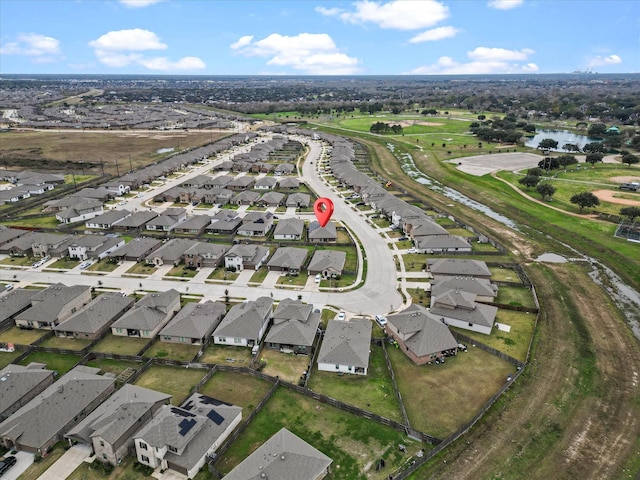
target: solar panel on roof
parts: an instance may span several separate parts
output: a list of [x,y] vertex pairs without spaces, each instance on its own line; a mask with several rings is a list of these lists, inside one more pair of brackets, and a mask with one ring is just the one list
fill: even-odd
[[181,408],[185,410],[191,410],[194,406],[194,404],[192,400],[189,400],[186,404],[182,405],[182,407]]
[[195,415],[191,413],[187,412],[182,409],[175,407],[171,407],[171,412],[174,414],[184,417],[195,417]]
[[203,395],[200,395],[199,400],[203,405],[217,405],[215,406],[225,405],[229,406],[231,405],[227,403],[214,398]]
[[224,420],[224,416],[223,418],[219,413],[214,410],[210,410],[208,414],[207,415],[208,418],[213,421],[216,425],[220,425]]
[[178,432],[181,436],[185,436],[196,423],[196,419],[190,419],[192,420],[183,419],[178,426],[182,429]]

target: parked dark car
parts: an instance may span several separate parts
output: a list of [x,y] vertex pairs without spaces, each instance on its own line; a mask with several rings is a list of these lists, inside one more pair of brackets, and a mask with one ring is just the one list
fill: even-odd
[[0,461],[0,477],[12,467],[17,461],[15,457],[13,456],[9,456],[4,459],[4,460]]

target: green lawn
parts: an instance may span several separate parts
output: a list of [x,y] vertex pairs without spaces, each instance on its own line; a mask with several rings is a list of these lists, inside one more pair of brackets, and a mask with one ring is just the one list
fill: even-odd
[[70,355],[42,352],[33,352],[20,362],[21,365],[27,365],[32,362],[43,363],[47,366],[47,369],[57,371],[59,376],[61,376],[72,368],[80,359],[80,357],[75,355]]
[[164,275],[169,276],[180,277],[186,279],[194,278],[197,273],[197,270],[187,268],[183,266],[176,266]]
[[455,357],[448,358],[445,364],[417,366],[397,348],[388,348],[397,381],[412,427],[443,439],[472,418],[492,395],[505,383],[507,376],[515,371],[515,366],[468,344],[469,349],[467,353],[461,352]]
[[56,218],[54,214],[50,216],[38,217],[25,217],[18,219],[14,219],[7,221],[0,222],[5,225],[15,227],[49,228],[53,229],[57,228],[60,223]]
[[88,271],[97,272],[111,272],[118,268],[119,266],[117,262],[114,262],[104,259],[93,264],[87,268]]
[[71,269],[79,265],[80,262],[76,259],[71,259],[68,257],[64,257],[47,266],[47,268],[58,269]]
[[44,341],[40,346],[47,347],[58,348],[62,349],[75,350],[82,350],[92,341],[84,339],[78,339],[66,337],[61,337],[53,336]]
[[13,326],[0,334],[0,342],[24,345],[29,345],[37,340],[47,333],[48,331],[36,329],[30,330],[25,330],[21,329],[16,326]]
[[191,361],[199,350],[200,346],[157,341],[144,354],[145,357],[154,357],[163,358],[181,361]]
[[13,352],[0,352],[0,369],[1,369],[14,362],[14,361],[17,357],[21,355],[22,352],[17,350]]
[[200,392],[201,393],[216,399],[235,405],[239,406],[247,410],[242,413],[244,418],[254,409],[271,387],[270,383],[249,374],[236,373],[225,371],[217,371],[210,380],[205,383]]
[[[222,473],[227,473],[259,446],[279,430],[284,427],[314,447],[332,458],[331,472],[324,478],[328,480],[386,480],[389,474],[404,463],[408,458],[422,448],[429,448],[429,446],[409,439],[400,432],[315,401],[281,387],[275,393],[264,408],[215,465]],[[376,472],[375,465],[380,458],[385,459],[386,465],[384,469]],[[398,449],[397,444],[404,444],[407,448],[407,454],[402,454]]]
[[16,256],[14,257],[8,257],[0,260],[0,265],[15,266],[31,266],[36,260],[35,258],[26,256]]
[[129,274],[146,275],[150,275],[154,273],[158,268],[154,265],[150,265],[140,262],[135,264],[130,268],[128,269],[126,273]]
[[276,376],[285,381],[296,384],[302,375],[307,369],[311,357],[303,355],[296,355],[292,353],[283,353],[277,350],[264,348],[261,352],[261,359],[265,361],[266,365],[261,371],[267,375]]
[[489,267],[491,274],[491,281],[502,281],[516,283],[522,283],[516,271],[511,269],[506,268],[494,267]]
[[238,347],[223,345],[216,345],[212,342],[207,348],[203,356],[199,361],[203,363],[214,364],[218,363],[222,364],[238,366],[249,366],[252,357],[251,354],[251,349],[247,347]]
[[149,369],[142,374],[135,382],[136,385],[169,394],[173,397],[171,401],[172,405],[180,405],[187,397],[190,391],[206,374],[206,370],[202,369],[190,369],[166,366],[152,365]]
[[357,279],[357,275],[347,275],[343,274],[340,278],[335,280],[331,279],[332,280],[322,279],[319,287],[328,288],[341,288],[353,285]]
[[507,305],[527,307],[532,308],[536,308],[532,290],[526,287],[522,287],[500,286],[498,289],[498,294],[496,298],[496,303]]
[[266,268],[261,268],[254,273],[249,281],[249,282],[253,283],[257,283],[261,284],[265,279],[267,275],[269,272],[267,268],[265,267]]
[[406,271],[411,272],[421,272],[424,268],[426,264],[428,256],[427,254],[404,254],[403,259]]
[[106,372],[112,373],[117,376],[123,372],[128,368],[132,368],[138,370],[142,365],[141,363],[103,358],[97,358],[87,362],[88,366],[100,368],[103,373]]
[[94,346],[93,351],[98,352],[110,353],[124,355],[137,355],[150,340],[148,339],[117,336],[109,333],[98,343]]
[[229,282],[235,281],[239,277],[239,273],[228,271],[223,268],[216,268],[208,277],[208,279],[215,280],[223,280]]
[[331,372],[318,371],[315,364],[308,385],[310,389],[347,403],[397,421],[404,422],[393,389],[390,374],[387,368],[382,347],[372,345],[367,376],[353,375],[341,375]]
[[306,270],[294,276],[288,275],[284,275],[280,276],[276,285],[293,286],[300,286],[302,287],[306,285],[308,278],[308,274]]

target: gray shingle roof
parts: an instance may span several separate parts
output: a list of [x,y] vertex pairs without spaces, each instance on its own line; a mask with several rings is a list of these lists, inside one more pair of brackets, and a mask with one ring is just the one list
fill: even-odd
[[293,345],[297,345],[312,346],[320,321],[320,313],[312,313],[313,306],[297,300],[285,299],[280,302],[273,315],[273,323],[266,338],[265,342]]
[[491,273],[485,262],[476,260],[451,258],[438,259],[428,260],[429,271],[434,275],[463,276],[490,276]]
[[112,324],[112,328],[121,328],[139,330],[154,331],[162,322],[167,321],[171,314],[167,309],[177,301],[179,306],[180,295],[175,289],[171,289],[166,292],[147,294],[135,304],[133,308],[126,313],[122,317]]
[[13,405],[49,376],[53,374],[53,371],[40,368],[30,368],[26,366],[11,364],[0,370],[0,414]]
[[169,240],[149,256],[151,258],[161,258],[165,262],[175,262],[181,258],[186,251],[198,242],[194,240],[181,238],[175,238]]
[[273,301],[270,297],[260,297],[255,301],[247,301],[233,306],[215,330],[214,335],[219,336],[257,340],[259,332],[263,325],[271,317]]
[[316,480],[332,464],[332,459],[284,428],[274,435],[225,476],[225,480],[262,480],[266,479],[289,480]]
[[274,232],[274,236],[283,235],[302,235],[304,230],[304,221],[300,219],[296,218],[286,218],[278,221],[275,228]]
[[32,298],[32,307],[16,316],[16,320],[47,322],[51,322],[57,319],[63,307],[80,296],[85,295],[90,290],[90,286],[72,286],[68,287],[61,284],[52,285],[36,294]]
[[108,325],[133,305],[135,299],[128,297],[106,293],[97,297],[76,313],[53,329],[56,331],[73,332],[80,333],[95,334]]
[[31,298],[38,292],[33,290],[21,289],[16,289],[4,296],[0,297],[0,321],[4,320],[11,317],[17,313],[25,309],[31,305]]
[[136,258],[151,250],[161,244],[160,240],[152,238],[134,238],[128,243],[107,255],[112,258],[123,257],[134,257]]
[[337,235],[336,226],[334,222],[328,222],[325,227],[321,227],[317,221],[314,221],[309,224],[308,229],[308,234],[309,240],[332,239],[336,239]]
[[457,342],[451,333],[448,327],[437,318],[429,313],[427,309],[421,306],[413,304],[413,305],[401,313],[387,316],[387,320],[390,326],[395,326],[399,333],[405,337],[405,344],[416,356],[421,357],[446,350],[456,348]]
[[317,250],[314,254],[307,268],[310,271],[322,271],[328,269],[333,269],[342,272],[346,259],[346,252],[330,250]]
[[370,321],[366,319],[353,319],[349,321],[329,320],[324,336],[318,357],[317,362],[321,363],[368,368],[372,326]]
[[188,303],[161,331],[159,335],[199,339],[211,335],[220,320],[226,314],[226,309],[225,305],[219,302],[207,301],[203,303]]
[[485,296],[496,297],[498,288],[487,279],[483,278],[463,277],[434,277],[434,279],[431,283],[431,295],[435,297],[439,296],[449,290],[459,290],[475,294],[481,296]]
[[475,294],[460,291],[450,290],[432,300],[432,305],[430,309],[431,314],[438,317],[447,317],[458,320],[479,325],[492,327],[498,310],[497,307],[474,302]]
[[279,247],[268,262],[268,267],[273,267],[300,270],[304,263],[308,254],[308,250],[304,248],[286,247]]

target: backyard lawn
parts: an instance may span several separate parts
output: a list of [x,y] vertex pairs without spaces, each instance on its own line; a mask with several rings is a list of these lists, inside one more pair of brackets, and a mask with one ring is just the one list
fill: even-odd
[[83,339],[79,339],[64,337],[60,337],[54,336],[47,339],[39,345],[46,347],[57,348],[71,350],[75,350],[79,351],[85,348],[90,342],[90,340]]
[[204,369],[189,369],[177,367],[153,365],[135,381],[136,385],[172,395],[171,403],[174,405],[180,405],[187,397],[192,388],[206,375],[207,371]]
[[41,363],[45,364],[47,369],[55,371],[61,376],[70,370],[81,360],[81,356],[43,352],[37,351],[39,352],[32,352],[19,363],[22,365],[27,365],[33,362]]
[[366,376],[354,375],[342,375],[332,372],[319,371],[315,364],[308,384],[310,389],[344,402],[399,422],[404,423],[392,384],[391,377],[386,364],[382,346],[372,345],[368,372]]
[[104,374],[106,372],[112,373],[117,376],[124,372],[127,368],[131,368],[137,370],[141,368],[142,364],[137,362],[120,360],[109,359],[105,358],[97,358],[87,362],[87,366],[100,368]]
[[23,352],[15,350],[17,351],[11,352],[0,352],[0,369],[1,369],[14,362],[14,360]]
[[500,286],[498,289],[498,294],[496,298],[496,303],[507,305],[518,306],[532,308],[536,308],[536,306],[532,290],[526,287],[522,287]]
[[147,343],[151,341],[150,339],[137,338],[118,336],[109,333],[98,343],[94,347],[91,351],[127,355],[137,355],[144,347]]
[[25,330],[21,329],[16,326],[13,326],[0,334],[0,342],[24,345],[29,345],[37,340],[47,333],[48,331],[36,329],[30,330]]
[[282,380],[296,384],[307,368],[311,357],[303,355],[296,355],[292,353],[283,353],[277,350],[263,348],[261,352],[261,360],[265,361],[266,365],[262,370],[263,373],[272,376],[277,376]]
[[248,374],[229,372],[231,371],[217,371],[207,383],[201,388],[200,393],[227,403],[239,406],[249,411],[242,412],[244,418],[254,409],[266,394],[272,385],[268,382]]
[[520,277],[518,275],[516,271],[508,268],[492,267],[488,267],[491,272],[491,281],[502,281],[516,283],[521,283]]
[[461,352],[456,357],[448,358],[445,364],[416,366],[398,348],[389,348],[388,351],[407,412],[412,427],[439,438],[444,438],[473,417],[490,397],[505,383],[507,376],[515,371],[515,366],[468,344],[468,353]]
[[203,356],[199,360],[199,362],[211,364],[221,364],[239,366],[249,366],[252,358],[251,352],[251,348],[245,347],[238,347],[222,345],[216,345],[212,343],[207,348]]
[[[389,474],[405,463],[419,450],[430,446],[407,438],[403,433],[342,411],[328,405],[320,403],[284,388],[280,387],[253,421],[215,465],[218,470],[227,473],[275,433],[284,427],[333,459],[331,470],[324,480],[358,480],[363,479],[386,480]],[[376,462],[383,458],[386,464],[384,468],[376,471]],[[407,454],[399,452],[398,444],[406,445]]]
[[197,345],[190,345],[166,342],[156,341],[144,354],[145,357],[152,357],[163,358],[181,361],[191,361],[195,356],[201,347]]

